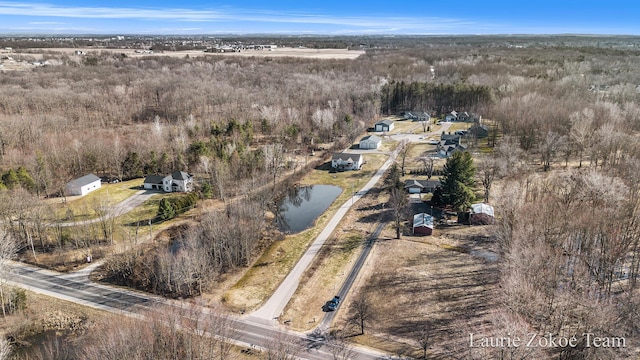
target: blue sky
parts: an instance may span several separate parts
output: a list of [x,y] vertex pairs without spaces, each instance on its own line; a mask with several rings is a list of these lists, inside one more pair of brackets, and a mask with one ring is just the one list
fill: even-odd
[[167,34],[315,34],[338,35],[379,34],[557,34],[563,33],[640,35],[640,0],[595,1],[591,0],[525,0],[493,1],[489,0],[355,1],[319,0],[311,1],[254,1],[248,0],[224,1],[143,1],[101,0],[93,1],[61,0],[38,0],[0,1],[0,34]]

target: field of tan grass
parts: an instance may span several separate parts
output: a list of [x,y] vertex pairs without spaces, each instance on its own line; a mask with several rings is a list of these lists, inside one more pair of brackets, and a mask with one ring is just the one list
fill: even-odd
[[23,52],[35,55],[42,59],[46,58],[46,53],[55,52],[60,52],[73,55],[75,51],[85,51],[89,57],[92,52],[101,52],[105,51],[119,54],[123,53],[132,57],[151,57],[164,56],[177,57],[218,56],[266,57],[291,57],[321,59],[355,59],[366,52],[359,50],[337,49],[321,49],[299,48],[281,47],[270,50],[266,49],[262,50],[248,50],[239,52],[217,53],[206,53],[201,50],[169,51],[155,52],[150,54],[136,53],[134,49],[118,49],[96,48],[67,48],[27,49]]
[[355,291],[345,299],[334,327],[338,329],[346,329],[347,334],[357,335],[358,331],[348,324],[349,306],[359,293],[365,293],[375,319],[365,331],[366,336],[355,336],[350,338],[356,343],[381,349],[396,354],[421,356],[416,341],[419,331],[424,328],[428,328],[432,336],[429,354],[438,358],[451,358],[452,346],[461,340],[459,330],[482,326],[493,304],[492,292],[498,275],[496,264],[472,253],[478,250],[491,248],[491,242],[487,240],[488,228],[455,226],[443,229],[436,229],[433,236],[423,237],[404,236],[401,240],[393,239],[393,229],[387,228],[383,234],[387,240],[377,243],[367,263],[366,268],[357,281]]

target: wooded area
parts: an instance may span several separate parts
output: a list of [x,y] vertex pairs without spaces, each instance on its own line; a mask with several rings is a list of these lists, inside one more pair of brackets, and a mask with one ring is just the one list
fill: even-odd
[[[2,72],[0,79],[0,133],[2,178],[0,215],[4,229],[23,253],[60,247],[95,248],[114,241],[114,222],[106,217],[92,225],[78,226],[73,236],[67,238],[43,199],[60,193],[69,180],[89,173],[121,180],[181,170],[196,174],[198,186],[223,203],[222,209],[206,211],[191,224],[175,231],[170,247],[137,246],[108,260],[104,273],[111,281],[174,297],[196,296],[215,284],[217,275],[248,266],[262,249],[268,199],[258,189],[265,184],[276,185],[284,172],[303,169],[313,150],[322,142],[343,150],[383,115],[423,110],[439,117],[452,110],[480,113],[495,130],[495,142],[481,157],[473,147],[477,181],[496,210],[497,223],[492,239],[500,256],[500,287],[491,288],[491,296],[500,300],[491,330],[500,336],[505,319],[519,331],[571,335],[589,331],[637,343],[640,330],[638,283],[640,276],[640,52],[629,46],[639,39],[571,37],[419,38],[373,39],[367,53],[354,61],[282,58],[193,57],[189,58],[151,57],[129,58],[96,51],[85,58],[48,51],[45,56],[52,64],[27,71]],[[586,347],[584,343],[574,348],[543,350],[543,356],[570,359],[623,358],[627,350]],[[473,197],[469,176],[444,182],[453,189],[463,182],[467,196],[460,204],[448,198],[448,203],[464,209]],[[480,355],[472,349],[457,354],[466,359],[500,356],[488,348]],[[515,358],[530,356],[524,349],[516,349]],[[32,59],[30,54],[14,53],[14,59]],[[171,215],[168,199],[163,208]]]

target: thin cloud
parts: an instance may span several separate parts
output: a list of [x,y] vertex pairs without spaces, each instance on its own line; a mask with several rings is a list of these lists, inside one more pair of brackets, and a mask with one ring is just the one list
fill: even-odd
[[278,12],[267,10],[233,9],[227,8],[220,10],[205,9],[155,8],[95,7],[81,7],[63,6],[40,3],[28,3],[6,2],[0,1],[0,15],[30,16],[89,19],[129,19],[190,22],[239,22],[317,25],[348,27],[345,32],[360,32],[371,33],[380,32],[417,30],[421,32],[442,31],[472,26],[476,28],[487,26],[463,20],[433,17],[421,17],[347,16],[339,16],[298,12]]
[[34,21],[32,22],[28,22],[29,25],[63,25],[67,23],[62,22],[44,21]]

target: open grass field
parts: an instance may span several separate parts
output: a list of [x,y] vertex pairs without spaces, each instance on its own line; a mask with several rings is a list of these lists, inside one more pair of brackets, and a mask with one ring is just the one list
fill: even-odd
[[224,292],[222,300],[225,305],[236,311],[247,311],[255,309],[269,297],[290,271],[309,245],[322,230],[324,226],[333,215],[339,206],[349,199],[355,191],[365,184],[386,159],[386,155],[368,155],[364,157],[366,162],[360,171],[352,171],[333,173],[329,172],[329,167],[327,163],[313,170],[299,182],[303,185],[328,184],[341,187],[344,191],[316,221],[316,226],[300,233],[287,236],[282,240],[274,242],[242,277],[228,290]]
[[102,184],[101,188],[89,193],[84,196],[77,196],[62,198],[63,197],[47,199],[46,202],[54,207],[55,211],[55,215],[57,219],[65,219],[65,221],[78,221],[92,219],[97,217],[95,209],[102,207],[111,207],[121,202],[141,190],[144,179],[141,178],[128,181],[121,182],[114,184]]
[[265,57],[292,57],[318,59],[354,59],[365,53],[365,51],[359,50],[337,49],[320,49],[302,48],[281,47],[270,50],[266,49],[262,50],[247,50],[239,52],[215,53],[206,53],[201,50],[169,51],[155,52],[150,54],[136,53],[134,49],[118,49],[96,48],[78,48],[26,49],[20,53],[36,54],[39,59],[46,59],[46,53],[61,52],[75,57],[79,55],[73,55],[75,51],[85,51],[89,57],[92,52],[111,52],[115,54],[125,54],[131,57],[154,57],[163,56],[178,57],[219,56]]

